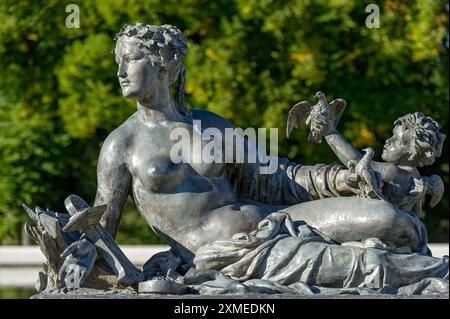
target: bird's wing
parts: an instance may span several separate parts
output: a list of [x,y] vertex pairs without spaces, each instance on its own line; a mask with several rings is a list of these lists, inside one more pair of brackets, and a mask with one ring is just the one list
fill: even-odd
[[387,200],[382,191],[382,186],[383,180],[382,182],[381,176],[377,175],[375,171],[373,171],[374,175],[373,176],[373,183],[374,183],[373,187],[373,191],[378,198],[382,200],[387,201]]
[[286,136],[289,137],[294,127],[297,128],[299,124],[305,123],[306,120],[311,111],[312,107],[311,103],[308,101],[302,101],[298,103],[294,105],[294,106],[289,112],[286,128]]
[[[370,169],[365,170],[361,173],[363,180],[363,182],[367,188],[369,192],[373,193],[376,197],[382,200],[386,200],[381,188],[382,184],[381,178],[377,175],[377,173],[370,168]],[[371,198],[374,198],[372,194]]]
[[377,176],[378,173],[373,170],[371,165],[371,161],[373,157],[374,153],[372,148],[369,147],[363,150],[365,154],[361,160],[356,164],[355,170],[357,174],[361,177],[363,184],[377,197],[382,200],[386,200],[382,192],[382,181],[380,176]]
[[345,109],[347,104],[345,100],[340,98],[333,100],[329,105],[331,114],[333,114],[334,120],[334,127],[336,127]]

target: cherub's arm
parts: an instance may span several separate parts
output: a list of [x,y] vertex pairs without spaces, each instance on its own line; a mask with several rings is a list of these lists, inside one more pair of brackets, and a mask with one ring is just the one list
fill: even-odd
[[[339,159],[346,167],[350,160],[360,161],[362,157],[362,155],[359,151],[352,147],[350,143],[335,129],[333,129],[332,133],[326,136],[325,139]],[[371,164],[372,168],[381,175],[381,179],[384,181],[392,181],[396,179],[398,175],[398,168],[395,164],[383,162],[373,161],[372,159]]]
[[330,135],[327,135],[325,138],[327,142],[336,155],[343,164],[347,166],[348,162],[351,160],[359,161],[362,157],[362,154],[358,150],[354,149],[350,143],[334,128]]

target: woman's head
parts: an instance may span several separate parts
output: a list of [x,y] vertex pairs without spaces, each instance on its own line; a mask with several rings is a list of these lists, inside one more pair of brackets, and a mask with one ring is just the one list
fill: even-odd
[[396,163],[407,163],[413,166],[423,166],[430,165],[441,155],[443,145],[446,135],[440,132],[440,125],[433,119],[419,112],[405,115],[394,122],[393,136],[386,141],[382,156],[384,161]]
[[125,96],[133,97],[143,92],[140,91],[155,85],[165,74],[170,86],[179,80],[179,89],[180,109],[184,112],[184,103],[183,99],[185,70],[183,60],[187,50],[187,45],[185,37],[179,29],[170,25],[166,25],[158,26],[139,23],[133,26],[125,26],[123,30],[116,35],[115,39],[117,42],[114,53],[119,66],[118,75]]

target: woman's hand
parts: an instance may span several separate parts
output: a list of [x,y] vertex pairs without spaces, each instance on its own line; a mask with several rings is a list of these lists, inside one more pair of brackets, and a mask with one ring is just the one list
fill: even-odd
[[60,289],[64,286],[70,289],[76,289],[80,287],[89,275],[92,269],[97,256],[96,247],[91,242],[86,239],[82,239],[73,243],[66,248],[61,255],[65,260],[58,274],[58,285]]
[[339,193],[343,195],[359,195],[360,193],[359,187],[358,183],[360,180],[359,176],[353,171],[348,169],[342,169],[337,173],[336,178],[334,182],[334,186]]

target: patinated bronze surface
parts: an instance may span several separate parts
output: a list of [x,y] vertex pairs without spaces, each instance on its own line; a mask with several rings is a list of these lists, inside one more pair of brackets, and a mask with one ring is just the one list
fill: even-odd
[[[231,123],[219,115],[204,110],[186,109],[183,98],[185,71],[183,60],[187,50],[186,40],[180,30],[170,25],[157,26],[138,24],[126,28],[118,34],[114,54],[118,67],[118,77],[124,96],[137,101],[137,111],[107,137],[101,149],[97,170],[98,187],[94,207],[80,207],[91,212],[82,221],[72,221],[81,210],[71,215],[26,208],[34,220],[49,219],[49,223],[38,223],[37,228],[28,225],[29,232],[46,253],[48,269],[41,274],[39,290],[72,289],[83,287],[110,287],[111,282],[146,292],[163,293],[244,294],[249,293],[332,294],[350,291],[360,293],[425,294],[448,292],[448,257],[434,258],[427,247],[426,230],[419,217],[426,195],[431,195],[433,206],[439,201],[443,192],[442,182],[438,176],[421,177],[415,166],[430,165],[440,154],[445,137],[435,121],[419,113],[409,114],[396,121],[393,137],[386,142],[382,163],[372,160],[373,153],[369,148],[363,157],[335,128],[347,102],[341,99],[328,103],[322,91],[316,94],[320,104],[313,106],[308,102],[299,102],[289,116],[287,133],[304,121],[311,126],[310,141],[320,142],[324,138],[342,162],[342,166],[321,164],[306,166],[279,157],[277,170],[271,174],[260,174],[260,163],[225,162],[225,150],[219,157],[223,160],[210,163],[197,160],[199,153],[191,152],[181,164],[171,160],[171,150],[176,142],[169,137],[174,129],[183,128],[192,133],[197,129],[193,121],[201,121],[201,131],[216,127],[223,135]],[[135,269],[112,239],[116,236],[124,204],[130,194],[138,210],[155,232],[171,246],[171,251],[153,256],[141,270]],[[104,214],[95,215],[95,207],[104,207]],[[66,228],[69,222],[80,226]],[[177,92],[177,103],[170,92]],[[246,140],[245,151],[250,148]],[[167,282],[154,283],[155,279]]]

